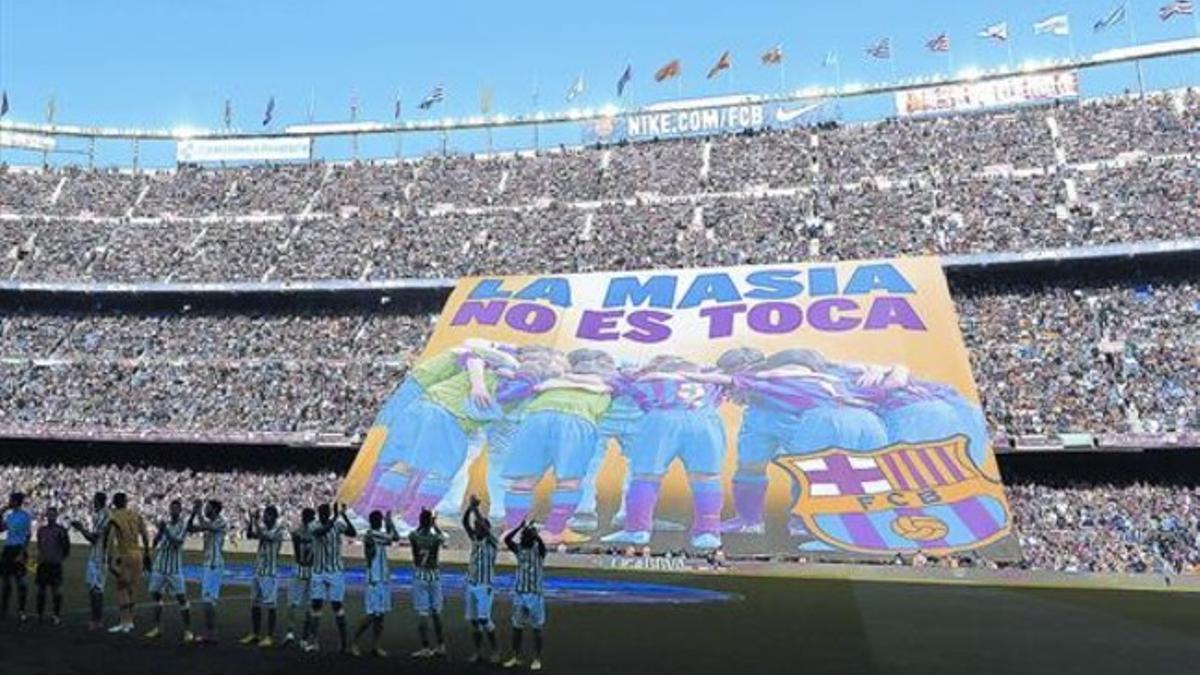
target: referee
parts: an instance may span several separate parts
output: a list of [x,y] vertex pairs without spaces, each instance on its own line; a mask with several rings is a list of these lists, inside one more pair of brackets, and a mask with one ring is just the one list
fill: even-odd
[[15,583],[17,591],[18,620],[23,623],[26,619],[27,594],[28,592],[26,579],[27,547],[31,537],[32,520],[28,512],[23,509],[25,495],[21,492],[14,492],[10,495],[8,505],[0,510],[0,532],[7,533],[4,545],[0,552],[0,583],[2,587],[0,594],[0,620],[6,619],[10,605],[12,588]]

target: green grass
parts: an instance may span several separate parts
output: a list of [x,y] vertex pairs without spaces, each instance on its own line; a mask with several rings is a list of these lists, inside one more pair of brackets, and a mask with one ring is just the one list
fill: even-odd
[[[738,594],[736,601],[699,605],[550,605],[547,631],[546,671],[561,673],[905,673],[1126,673],[1194,673],[1200,662],[1200,594],[1096,590],[1012,588],[573,570],[551,573],[697,586]],[[83,550],[68,561],[66,586],[68,626],[58,630],[30,624],[18,630],[11,621],[0,627],[0,673],[306,673],[485,672],[464,662],[470,646],[459,597],[448,597],[445,615],[452,660],[446,663],[418,663],[405,656],[418,645],[405,589],[398,589],[394,611],[387,619],[385,646],[393,655],[387,660],[355,659],[329,653],[336,640],[332,619],[327,614],[321,625],[326,651],[313,659],[293,650],[241,648],[234,641],[248,630],[248,589],[228,585],[221,607],[222,645],[215,647],[186,647],[173,643],[179,633],[176,610],[168,605],[168,640],[152,644],[140,639],[86,633],[86,600],[83,585]],[[496,613],[502,643],[509,639],[507,598],[500,599]],[[352,626],[361,614],[361,598],[352,590],[347,605]],[[141,631],[145,630],[150,610],[141,610]]]

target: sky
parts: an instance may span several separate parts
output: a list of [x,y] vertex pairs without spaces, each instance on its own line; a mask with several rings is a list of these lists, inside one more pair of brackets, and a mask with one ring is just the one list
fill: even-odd
[[[139,0],[0,0],[0,87],[10,98],[9,120],[43,121],[48,97],[54,97],[58,123],[157,128],[221,126],[225,99],[232,100],[235,127],[259,130],[268,97],[276,97],[275,128],[307,121],[310,107],[316,121],[347,121],[352,99],[358,98],[358,119],[390,121],[398,95],[406,117],[420,118],[415,104],[435,85],[444,84],[448,97],[431,112],[432,117],[477,115],[482,88],[492,89],[494,113],[565,110],[565,93],[581,74],[587,91],[569,105],[583,107],[617,103],[615,83],[628,63],[635,76],[626,106],[682,97],[778,91],[782,79],[787,88],[835,83],[836,73],[820,64],[827,51],[838,52],[841,81],[877,81],[901,77],[1004,64],[1010,58],[1007,47],[975,36],[985,25],[1008,21],[1014,60],[1085,54],[1130,42],[1126,24],[1095,34],[1091,25],[1119,4],[1118,0],[901,1],[864,0],[814,3],[797,0],[612,0],[602,3],[531,0],[512,2],[445,0],[440,2],[268,0],[145,1]],[[1127,12],[1138,42],[1193,36],[1197,28],[1191,16],[1161,23],[1156,12],[1167,0],[1131,0]],[[1200,72],[1200,59],[1189,57],[1144,64],[1147,87],[1192,84]],[[1126,64],[1084,74],[1084,94],[1104,94],[1136,86],[1133,67]],[[1072,38],[1032,35],[1033,21],[1066,12],[1072,23]],[[497,149],[532,146],[531,129],[497,131],[492,141]],[[125,142],[110,142],[97,149],[97,163],[129,163],[131,150]],[[171,144],[157,143],[139,149],[141,163],[150,166],[171,164]],[[876,117],[890,114],[890,99],[848,105],[847,117]],[[652,73],[673,58],[680,58],[684,73],[677,83],[655,84]],[[580,143],[579,129],[541,129],[540,144]],[[893,62],[866,58],[864,48],[885,35],[892,40]],[[481,133],[461,133],[448,138],[451,150],[479,150],[485,141]],[[406,155],[440,148],[440,139],[429,134],[404,140]],[[725,49],[732,50],[733,68],[711,82],[703,75]],[[362,140],[362,155],[394,154],[394,138]],[[778,43],[786,54],[782,70],[760,66],[759,55]],[[63,141],[52,162],[79,162],[82,141]],[[924,43],[944,31],[952,39],[950,56],[926,51]],[[344,141],[322,141],[317,154],[346,157],[350,151]],[[7,150],[0,160],[19,163],[41,160],[31,153]]]

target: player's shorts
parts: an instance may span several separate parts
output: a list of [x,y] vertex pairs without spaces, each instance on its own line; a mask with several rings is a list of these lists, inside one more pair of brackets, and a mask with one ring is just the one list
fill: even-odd
[[201,599],[206,602],[215,602],[219,599],[224,573],[224,567],[217,567],[213,568],[204,568],[201,581]]
[[421,383],[412,376],[407,376],[385,402],[376,417],[373,426],[393,426],[409,406],[424,395],[425,390]]
[[884,447],[888,441],[887,431],[881,419],[871,410],[859,407],[830,405],[813,408],[798,414],[751,406],[746,409],[738,439],[738,465],[766,463],[779,454],[810,454],[833,448],[866,451]]
[[518,427],[512,442],[512,449],[503,471],[503,477],[510,479],[543,475],[548,468],[553,467],[558,480],[580,479],[586,474],[589,463],[597,447],[597,432],[595,423],[577,415],[550,410],[539,410],[525,416]]
[[512,621],[513,627],[518,629],[530,627],[539,629],[545,625],[546,613],[544,595],[535,593],[522,593],[514,595]]
[[458,419],[449,410],[423,396],[414,402],[406,409],[405,422],[392,430],[396,437],[396,442],[404,446],[411,454],[411,465],[423,471],[444,476],[447,480],[454,475],[465,461],[469,439]]
[[410,461],[411,454],[401,429],[406,424],[405,411],[414,402],[422,398],[424,394],[424,387],[412,377],[407,377],[384,404],[374,421],[373,427],[385,427],[388,433],[377,459],[378,466],[388,467],[397,463]]
[[419,616],[428,616],[434,613],[441,613],[443,606],[443,597],[441,580],[425,580],[413,578],[412,586],[412,602],[414,610]]
[[493,629],[492,613],[494,590],[490,584],[467,584],[465,592],[465,617],[468,622],[474,622],[485,621],[489,629]]
[[10,576],[23,577],[26,573],[26,548],[23,544],[13,546],[4,546],[0,551],[0,576]]
[[364,594],[365,612],[369,615],[376,616],[383,615],[391,611],[392,607],[392,591],[389,583],[385,582],[369,583]]
[[631,448],[627,450],[631,474],[636,475],[663,475],[675,457],[679,458],[688,472],[714,474],[721,473],[725,447],[725,435],[723,423],[714,408],[707,407],[694,410],[676,409],[652,410],[642,417]]
[[149,579],[148,588],[149,592],[153,594],[161,594],[165,596],[171,596],[186,595],[186,589],[184,577],[181,573],[167,574],[156,572],[152,572]]
[[606,447],[609,439],[616,440],[624,454],[631,447],[639,425],[642,415],[617,417],[606,415],[601,417],[597,425],[597,431],[602,452]]
[[86,585],[89,590],[103,592],[105,587],[105,582],[106,576],[103,562],[89,557],[86,565],[85,578]]
[[39,586],[43,586],[58,587],[62,585],[63,577],[63,567],[61,563],[39,562],[36,570],[35,583]]
[[912,401],[899,406],[888,406],[886,402],[876,409],[886,428],[889,443],[918,443],[944,439],[966,431],[960,423],[958,415],[950,404],[941,400],[932,399]]
[[970,402],[956,391],[949,387],[945,387],[945,391],[939,393],[939,397],[947,403],[954,409],[964,433],[968,436],[969,441],[967,452],[976,467],[982,469],[985,465],[987,450],[991,443],[991,438],[987,431],[987,426],[982,409],[979,405]]
[[345,597],[345,572],[331,572],[329,573],[314,573],[310,591],[312,601],[318,601],[343,602]]
[[116,582],[119,587],[132,588],[141,576],[143,571],[142,562],[142,557],[140,552],[132,552],[120,554],[116,559],[114,563]]
[[256,576],[252,582],[252,603],[256,606],[269,607],[273,607],[277,604],[278,594],[278,577]]
[[303,578],[297,575],[289,579],[287,595],[289,604],[293,608],[306,606],[311,602],[312,580],[311,576],[307,578]]

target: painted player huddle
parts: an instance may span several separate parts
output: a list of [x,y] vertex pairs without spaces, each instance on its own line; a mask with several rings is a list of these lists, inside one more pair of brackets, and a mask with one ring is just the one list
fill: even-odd
[[[458,347],[419,362],[383,407],[367,439],[378,446],[378,456],[360,490],[352,494],[355,513],[395,509],[398,527],[404,531],[422,509],[456,510],[465,494],[468,468],[483,445],[489,447],[487,484],[491,515],[511,528],[534,512],[534,486],[552,469],[556,479],[546,510],[546,542],[581,543],[597,528],[596,479],[610,440],[615,440],[628,462],[620,506],[604,543],[645,545],[651,540],[661,483],[670,465],[678,460],[686,472],[693,497],[691,547],[702,550],[720,547],[723,534],[763,535],[768,463],[779,455],[815,453],[830,448],[865,452],[901,442],[919,442],[966,433],[971,460],[982,467],[988,442],[981,409],[948,385],[915,379],[905,367],[833,362],[810,349],[786,349],[768,356],[756,348],[730,348],[710,366],[674,355],[659,355],[640,365],[618,364],[610,354],[591,348],[564,353],[543,345],[514,346],[471,338]],[[733,479],[733,518],[723,521],[722,471],[726,453],[726,430],[717,409],[726,401],[742,406],[744,415],[737,436],[737,466]],[[803,537],[803,523],[793,518],[791,533]]]
[[[296,569],[287,582],[288,624],[283,644],[297,643],[304,652],[319,651],[319,627],[326,602],[334,616],[341,652],[362,655],[361,640],[370,632],[370,654],[386,656],[380,645],[386,615],[391,611],[393,594],[387,551],[400,540],[390,512],[371,511],[366,531],[358,532],[341,504],[324,504],[302,510],[299,524],[288,533],[275,506],[250,513],[245,526],[246,538],[257,541],[250,614],[252,630],[239,643],[271,648],[275,644],[280,573],[279,558],[283,542],[291,540]],[[225,575],[224,542],[229,529],[220,500],[194,501],[185,518],[182,500],[171,500],[166,517],[155,524],[153,538],[142,516],[129,505],[126,494],[115,493],[110,506],[105,493],[95,493],[90,526],[74,520],[70,525],[91,543],[86,573],[91,608],[90,630],[101,630],[106,572],[115,578],[120,617],[109,633],[131,633],[134,629],[134,587],[144,571],[149,573],[148,590],[154,602],[152,627],[143,637],[162,639],[165,602],[172,598],[179,608],[183,643],[217,643],[217,607]],[[471,542],[465,601],[475,649],[470,661],[483,660],[485,638],[491,663],[501,661],[492,618],[495,567],[500,543],[492,531],[490,521],[480,513],[480,500],[473,495],[461,522]],[[442,624],[443,597],[438,558],[446,539],[431,510],[418,513],[419,525],[408,534],[414,565],[412,596],[421,648],[412,655],[420,659],[447,655]],[[519,667],[525,628],[533,629],[534,647],[531,669],[540,670],[545,611],[542,580],[546,547],[533,524],[522,521],[503,538],[504,545],[516,556],[517,570],[513,609],[513,651],[505,667]],[[19,612],[24,620],[25,598],[24,571],[31,524],[22,493],[14,493],[0,520],[0,532],[7,532],[3,554],[3,610],[7,613],[11,581],[17,579]],[[66,529],[56,524],[57,512],[52,506],[46,512],[47,525],[38,531],[39,552],[38,585],[53,587],[55,625],[61,615],[61,564],[70,549]],[[345,612],[346,575],[341,546],[345,537],[362,537],[366,562],[365,613],[351,638]],[[200,598],[204,613],[203,632],[193,633],[190,603],[183,575],[183,548],[188,536],[202,535]],[[302,628],[297,638],[295,614],[303,611]],[[44,607],[39,591],[39,617]]]

